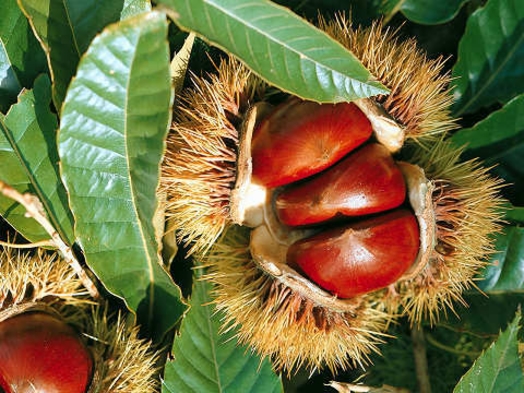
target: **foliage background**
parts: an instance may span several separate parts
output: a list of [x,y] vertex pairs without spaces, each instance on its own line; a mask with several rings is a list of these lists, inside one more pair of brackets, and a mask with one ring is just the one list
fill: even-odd
[[[279,36],[279,27],[291,24],[290,33],[310,37],[307,46],[292,48],[304,55],[312,46],[332,47],[284,9],[273,7],[277,2],[313,23],[320,15],[329,18],[339,11],[347,12],[355,24],[366,25],[381,17],[403,37],[415,37],[431,58],[443,56],[453,77],[454,111],[463,128],[452,136],[456,145],[467,145],[464,158],[479,157],[510,184],[502,190],[508,202],[504,231],[496,239],[497,251],[477,285],[487,296],[476,291],[467,295],[468,309],[460,305],[436,326],[423,325],[432,391],[465,391],[470,382],[476,391],[503,392],[522,388],[522,375],[517,348],[518,317],[513,319],[523,296],[524,278],[524,191],[524,2],[520,0],[352,0],[343,2],[332,0],[229,1],[225,0],[163,0],[153,5],[147,0],[87,0],[83,2],[50,0],[4,0],[0,15],[0,179],[21,191],[37,195],[57,232],[97,276],[114,299],[115,307],[126,307],[139,318],[144,334],[159,344],[170,344],[176,359],[165,364],[162,391],[229,392],[278,392],[335,391],[324,385],[332,380],[351,382],[358,378],[367,385],[380,386],[384,384],[418,391],[410,326],[402,321],[391,330],[397,338],[382,347],[383,353],[365,373],[361,369],[335,375],[302,371],[284,381],[247,349],[236,346],[233,336],[218,335],[220,316],[213,313],[207,286],[192,278],[191,261],[164,251],[163,261],[156,255],[161,238],[153,221],[157,214],[156,188],[159,168],[177,89],[171,89],[171,75],[180,87],[186,66],[196,74],[212,69],[212,61],[226,52],[235,53],[264,77],[283,89],[301,96],[324,101],[379,93],[383,87],[369,82],[367,72],[346,53],[336,53],[338,61],[354,64],[340,81],[318,92],[317,74],[302,66],[304,84],[295,84],[296,75],[285,73],[282,65],[271,71],[262,59],[284,57],[300,67],[300,57],[286,52],[286,36]],[[32,243],[49,237],[34,221],[24,217],[24,209],[1,195],[0,208],[3,240],[17,231]],[[462,375],[510,322],[507,332],[475,364],[486,378],[466,379],[455,388]],[[198,32],[188,63],[181,56],[187,29]],[[337,62],[324,63],[325,53],[313,53],[313,64],[327,72],[338,72]],[[274,18],[262,26],[252,23],[274,12]],[[363,88],[348,89],[348,79]],[[215,19],[202,18],[208,12],[217,12]],[[193,308],[185,314],[187,300]],[[177,21],[169,22],[164,12]]]

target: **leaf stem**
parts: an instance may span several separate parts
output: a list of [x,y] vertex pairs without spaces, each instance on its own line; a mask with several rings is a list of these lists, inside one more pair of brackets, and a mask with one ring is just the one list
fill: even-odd
[[76,273],[91,296],[96,299],[100,296],[98,290],[93,282],[74,255],[71,248],[64,242],[56,230],[48,220],[43,209],[41,201],[34,195],[27,193],[22,194],[4,182],[0,180],[0,192],[5,196],[21,204],[26,210],[26,216],[34,218],[52,238],[47,242],[57,247],[62,256]]
[[413,346],[413,350],[417,380],[420,393],[431,393],[431,387],[429,377],[426,349],[424,333],[420,326],[414,326],[411,330],[411,335]]

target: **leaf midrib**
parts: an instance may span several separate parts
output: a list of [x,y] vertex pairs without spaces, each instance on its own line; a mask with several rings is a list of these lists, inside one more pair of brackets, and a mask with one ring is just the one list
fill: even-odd
[[[268,41],[283,47],[294,54],[302,60],[307,60],[312,63],[320,63],[327,70],[329,70],[333,73],[342,75],[341,72],[331,67],[326,66],[323,62],[315,60],[311,56],[307,56],[303,53],[298,51],[283,41],[278,40],[273,36],[269,34],[265,31],[260,29],[255,25],[248,23],[233,13],[211,1],[202,0],[206,4],[211,8],[213,8],[225,15],[245,26],[255,31],[265,38]],[[334,46],[339,46],[340,50],[348,52],[355,62],[358,62],[354,55],[341,45],[335,41],[333,41]],[[351,76],[351,79],[363,84],[367,84],[369,80],[365,81],[359,80]],[[211,16],[208,13],[207,7],[203,7],[206,13],[206,19],[212,20]],[[321,31],[317,29],[319,34],[324,34],[328,39],[332,39]],[[214,32],[214,23],[209,24]],[[188,6],[186,0],[186,8]],[[251,42],[249,46],[251,47]]]
[[[505,342],[501,352],[502,352],[502,356],[499,356],[497,360],[497,370],[496,374],[497,374],[495,378],[488,378],[491,382],[489,392],[493,392],[497,381],[499,376],[504,368],[502,366],[507,356],[508,352],[511,347],[511,342],[515,337],[515,330],[512,326],[507,338],[507,342]],[[489,356],[493,359],[493,355]]]
[[223,393],[222,387],[222,383],[218,367],[218,363],[217,352],[215,347],[215,343],[213,339],[214,335],[214,331],[212,323],[212,316],[209,310],[209,305],[202,305],[201,306],[204,310],[205,315],[208,329],[209,333],[208,337],[210,338],[210,343],[213,361],[213,365],[216,376],[217,386],[219,393]]
[[[153,271],[152,259],[151,257],[149,248],[146,241],[145,233],[138,209],[136,194],[133,178],[131,175],[131,168],[128,142],[129,94],[126,94],[124,106],[124,120],[125,158],[127,166],[127,174],[130,187],[130,192],[132,201],[133,211],[136,220],[138,224],[137,226],[140,234],[140,239],[142,243],[148,268],[149,281],[150,285],[148,285],[149,294],[147,307],[148,311],[148,323],[153,320],[154,310],[154,289],[153,284],[155,281]],[[129,72],[129,77],[126,82],[126,87],[125,92],[130,92],[129,87],[131,82],[136,56],[142,35],[142,30],[138,35],[138,43],[134,46],[134,50]],[[128,39],[127,35],[125,38]]]
[[75,29],[74,28],[68,8],[65,0],[62,0],[62,3],[67,19],[69,25],[71,30],[71,34],[73,41],[75,49],[76,50],[78,59],[80,59],[82,54],[79,47]]
[[0,118],[0,127],[6,138],[11,146],[13,152],[17,157],[27,176],[31,185],[39,200],[42,204],[45,212],[53,227],[64,241],[69,238],[65,234],[63,229],[57,217],[52,212],[51,206],[48,202],[46,197],[36,181],[34,175],[28,167],[19,148],[18,147],[9,128],[5,125],[4,119]]
[[384,15],[385,20],[384,23],[385,24],[389,22],[393,17],[393,16],[401,10],[406,0],[399,0],[388,15]]

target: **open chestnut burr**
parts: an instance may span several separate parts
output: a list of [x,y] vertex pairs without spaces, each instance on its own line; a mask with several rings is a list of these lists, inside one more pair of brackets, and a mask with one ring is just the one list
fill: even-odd
[[442,73],[442,61],[426,59],[412,41],[398,42],[394,35],[379,25],[355,30],[342,18],[320,26],[358,56],[363,63],[392,92],[389,96],[358,100],[352,103],[320,104],[288,96],[273,89],[235,60],[225,59],[214,73],[205,78],[193,77],[193,86],[181,93],[163,167],[163,184],[168,196],[167,209],[173,228],[206,270],[205,278],[215,283],[215,304],[226,313],[224,327],[239,326],[239,339],[263,355],[271,357],[277,369],[293,370],[301,366],[332,369],[365,364],[371,352],[376,352],[385,335],[389,321],[404,314],[415,324],[425,318],[435,322],[440,310],[461,301],[461,292],[469,287],[492,247],[490,236],[497,231],[501,199],[496,195],[500,183],[475,161],[459,162],[460,152],[445,141],[444,134],[457,126],[449,114],[451,98],[447,90],[449,75]]
[[104,302],[90,298],[72,268],[56,253],[44,251],[22,252],[0,249],[0,275],[2,282],[0,289],[0,393],[46,392],[65,393],[117,392],[136,393],[158,392],[157,367],[158,353],[154,351],[150,343],[138,337],[138,328],[132,320],[125,320],[121,315],[109,311],[109,306]]
[[[262,267],[275,265],[292,268],[323,289],[339,298],[347,299],[386,287],[396,281],[414,265],[420,248],[419,223],[407,200],[406,182],[400,166],[395,161],[390,151],[382,144],[371,140],[372,126],[365,114],[353,103],[323,105],[291,98],[276,108],[252,130],[244,129],[240,146],[247,148],[239,156],[239,167],[249,168],[239,176],[231,197],[232,218],[237,224],[254,227],[251,237],[251,254]],[[254,193],[267,195],[259,205],[247,206],[244,201]],[[250,161],[253,169],[249,174]]]

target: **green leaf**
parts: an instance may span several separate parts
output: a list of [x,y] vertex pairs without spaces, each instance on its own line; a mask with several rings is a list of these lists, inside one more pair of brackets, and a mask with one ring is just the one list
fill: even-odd
[[0,111],[5,113],[8,109],[10,105],[16,102],[16,98],[22,87],[31,88],[34,80],[38,74],[46,71],[46,66],[45,57],[38,42],[32,32],[26,19],[17,4],[16,0],[3,0],[2,5],[2,17],[0,17]]
[[151,4],[150,0],[124,0],[124,4],[123,8],[121,12],[121,18],[122,20],[139,14],[143,12],[151,11]]
[[180,334],[175,339],[173,347],[174,360],[166,363],[162,392],[211,393],[225,392],[252,393],[258,392],[262,393],[283,392],[281,379],[273,372],[270,362],[266,359],[262,361],[246,348],[237,344],[234,330],[220,334],[222,314],[217,312],[211,303],[210,293],[211,285],[196,278],[191,300],[191,308],[182,323]]
[[0,111],[5,112],[16,98],[22,87],[17,77],[12,63],[7,52],[7,50],[2,39],[0,37]]
[[156,191],[159,181],[159,168],[164,149],[164,142],[170,122],[172,95],[170,80],[166,17],[163,13],[151,12],[142,14],[108,27],[95,39],[79,65],[77,74],[68,91],[62,112],[59,139],[62,176],[69,192],[71,205],[76,221],[76,235],[84,250],[88,264],[110,291],[124,299],[132,310],[138,311],[140,322],[151,330],[151,334],[159,339],[181,316],[185,308],[180,299],[180,292],[160,264],[153,220],[157,204]]
[[500,334],[499,338],[477,359],[472,367],[461,379],[455,388],[453,393],[462,393],[469,392],[498,393],[502,392],[507,393],[519,393],[524,391],[524,381],[523,374],[518,353],[518,343],[517,338],[521,316],[520,311],[504,332]]
[[509,205],[505,213],[505,218],[506,220],[522,224],[524,223],[524,207],[510,206]]
[[358,59],[340,44],[284,7],[275,4],[267,0],[250,0],[246,1],[230,0],[160,0],[159,2],[170,8],[170,15],[181,28],[192,30],[212,43],[239,58],[256,73],[264,79],[282,90],[306,99],[321,102],[349,101],[364,97],[388,93],[387,89],[374,79],[360,63]]
[[442,0],[438,1],[432,0],[384,0],[382,6],[382,12],[384,13],[386,20],[390,20],[399,10],[408,19],[416,23],[425,24],[440,24],[448,22],[456,16],[461,8],[468,0]]
[[453,143],[458,146],[465,145],[467,149],[463,158],[470,158],[477,157],[483,160],[485,166],[494,166],[492,173],[504,179],[512,185],[504,190],[507,198],[511,199],[513,203],[519,205],[524,202],[524,95],[520,95],[508,103],[501,109],[494,112],[471,128],[458,131],[452,138]]
[[[58,173],[58,154],[56,146],[56,131],[58,127],[56,116],[50,111],[51,93],[51,85],[47,76],[43,75],[36,79],[34,89],[22,93],[17,104],[13,105],[3,121],[2,128],[3,149],[4,154],[2,158],[2,179],[22,192],[30,192],[38,196],[43,205],[49,220],[64,241],[71,246],[74,242],[73,227],[73,219],[68,207],[67,195]],[[50,237],[39,230],[35,231],[35,224],[28,225],[27,219],[21,219],[20,214],[24,210],[17,210],[14,217],[9,210],[2,210],[4,216],[22,235],[30,240],[41,240]],[[14,158],[18,160],[16,164]]]
[[457,314],[449,315],[448,321],[441,323],[447,327],[449,327],[458,332],[467,332],[482,337],[491,337],[495,339],[503,328],[507,327],[507,322],[515,316],[515,310],[519,308],[524,302],[524,293],[517,292],[513,293],[490,293],[488,297],[487,295],[476,290],[465,293],[464,297],[467,307],[460,307],[460,309],[456,309]]
[[75,72],[80,58],[87,48],[94,37],[99,32],[108,24],[119,20],[123,5],[125,0],[85,0],[81,1],[69,0],[17,0],[20,7],[29,20],[46,54],[53,82],[53,100],[56,108],[60,109],[69,83]]
[[[24,169],[15,153],[5,135],[8,131],[4,123],[4,116],[0,114],[0,162],[2,170],[0,172],[0,179],[14,188],[21,193],[32,192],[32,187]],[[26,211],[24,207],[7,197],[0,195],[0,215],[15,229],[24,237],[32,242],[46,240],[50,237],[44,229],[33,219],[25,216]]]
[[524,31],[524,8],[521,0],[489,0],[485,7],[481,8],[472,14],[468,20],[465,33],[459,44],[458,59],[453,69],[455,102],[454,111],[456,116],[472,112],[495,103],[505,103],[524,90]]
[[171,62],[170,66],[170,70],[173,82],[175,94],[182,89],[187,70],[188,65],[192,50],[195,38],[194,34],[190,33],[185,40],[181,48],[176,54]]
[[[495,144],[499,144],[507,150],[514,149],[516,145],[524,145],[524,125],[524,95],[519,95],[504,106],[500,110],[492,112],[489,116],[472,127],[467,129],[463,129],[455,133],[451,139],[454,144],[458,146],[466,145],[468,149],[474,149],[488,147]],[[500,148],[492,149],[495,155],[499,156],[502,153]]]
[[492,257],[488,266],[484,270],[482,274],[483,280],[478,283],[479,288],[485,292],[493,293],[500,292],[515,292],[524,290],[524,228],[516,226],[506,226],[503,232],[497,236],[496,247],[497,252]]

